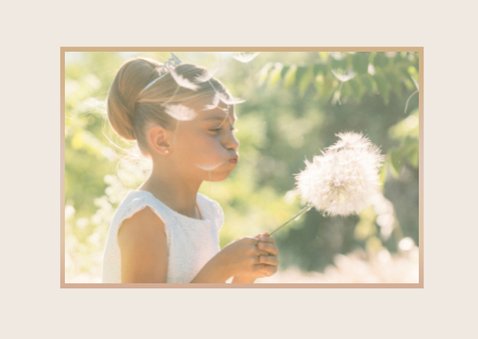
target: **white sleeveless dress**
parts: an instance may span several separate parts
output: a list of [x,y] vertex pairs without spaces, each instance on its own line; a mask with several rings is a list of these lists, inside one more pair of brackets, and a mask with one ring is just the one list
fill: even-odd
[[149,192],[137,190],[129,193],[118,207],[111,223],[104,253],[103,268],[103,283],[121,283],[121,257],[117,237],[118,231],[123,221],[146,207],[150,207],[164,223],[169,256],[168,260],[167,283],[189,283],[209,260],[220,251],[218,233],[224,222],[223,210],[217,202],[199,193],[197,195],[197,204],[203,219],[194,219],[181,214],[171,209]]

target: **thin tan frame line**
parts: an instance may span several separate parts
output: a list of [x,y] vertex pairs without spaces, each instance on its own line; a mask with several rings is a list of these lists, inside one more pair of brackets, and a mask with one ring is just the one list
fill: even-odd
[[103,283],[66,283],[65,288],[102,288],[106,287],[111,288],[418,288],[423,287],[418,283],[266,283],[244,284],[232,284],[210,283],[212,284],[200,283],[181,284],[173,283]]
[[419,88],[419,158],[419,283],[423,289],[424,285],[424,48],[419,49],[419,81],[420,79]]
[[61,226],[60,235],[60,244],[61,242],[60,251],[60,286],[65,288],[65,217],[65,189],[64,185],[65,159],[64,160],[65,148],[64,144],[65,142],[65,54],[63,48],[60,57],[61,68],[60,73],[60,81],[61,85],[60,92],[60,106],[61,110],[60,125],[60,180],[60,200],[61,198],[60,217]]
[[63,46],[60,50],[67,52],[115,52],[127,52],[131,51],[136,52],[173,51],[193,52],[197,51],[202,52],[219,52],[242,51],[250,51],[265,52],[269,51],[288,52],[298,52],[321,51],[328,52],[343,51],[356,52],[354,51],[365,52],[369,51],[388,52],[408,51],[417,52],[423,51],[423,47],[419,46],[389,46],[375,47],[353,46],[349,47],[331,46],[318,47],[314,46],[294,46],[290,47],[272,46],[231,46],[217,47],[211,46],[207,47],[193,46],[188,47],[182,46],[167,46],[151,47],[139,46],[135,47],[129,46],[102,46],[98,47],[90,46]]
[[[61,172],[60,195],[61,199],[60,214],[61,227],[60,232],[60,288],[192,288],[326,288],[424,288],[424,216],[423,211],[424,177],[423,173],[424,159],[424,52],[424,46],[404,47],[334,47],[330,46],[324,47],[311,46],[305,47],[223,47],[181,47],[175,46],[159,47],[71,47],[61,46],[60,51],[60,82],[61,86],[60,91],[61,95],[60,102],[61,107],[60,146]],[[302,52],[315,51],[364,51],[368,52],[373,51],[385,52],[396,51],[411,51],[419,53],[419,170],[419,283],[278,283],[234,284],[119,284],[97,283],[65,283],[65,230],[64,207],[65,203],[64,172],[65,102],[65,52],[99,52],[114,51],[118,52],[133,51],[141,52],[168,51],[185,51],[189,52],[196,51],[215,51],[219,52],[226,51],[279,51],[283,52],[292,51]]]

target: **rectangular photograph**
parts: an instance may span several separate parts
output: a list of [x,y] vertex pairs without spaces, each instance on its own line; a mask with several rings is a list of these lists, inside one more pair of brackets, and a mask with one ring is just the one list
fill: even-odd
[[251,288],[369,288],[422,288],[423,281],[423,47],[417,47],[146,47],[61,47],[61,56],[61,240],[60,287]]

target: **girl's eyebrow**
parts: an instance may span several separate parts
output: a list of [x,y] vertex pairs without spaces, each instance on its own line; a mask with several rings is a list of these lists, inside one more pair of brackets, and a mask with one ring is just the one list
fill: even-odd
[[235,122],[235,116],[229,115],[223,114],[225,115],[217,116],[211,116],[203,118],[202,120],[205,121],[217,120],[222,121],[226,120],[228,117],[232,117],[232,122]]
[[201,119],[204,120],[223,120],[227,117],[225,116],[210,116],[212,117],[208,117]]

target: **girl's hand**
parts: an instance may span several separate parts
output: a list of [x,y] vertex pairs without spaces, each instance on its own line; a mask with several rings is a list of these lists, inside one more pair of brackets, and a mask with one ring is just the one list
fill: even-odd
[[197,283],[226,281],[228,278],[233,277],[233,283],[252,283],[256,278],[269,276],[273,274],[277,271],[278,260],[277,257],[278,251],[273,239],[267,234],[262,234],[252,238],[248,237],[240,239],[231,243],[225,247],[206,264],[191,282],[197,282]]
[[233,283],[251,283],[258,278],[270,276],[277,272],[278,260],[278,254],[279,252],[274,240],[268,233],[263,233],[255,237],[256,241],[255,246],[257,250],[255,253],[257,254],[252,268],[248,270],[244,270],[234,275]]
[[247,237],[235,241],[223,248],[219,254],[219,256],[223,265],[229,272],[231,277],[245,272],[249,272],[253,271],[258,263],[261,252],[257,246],[259,239]]

